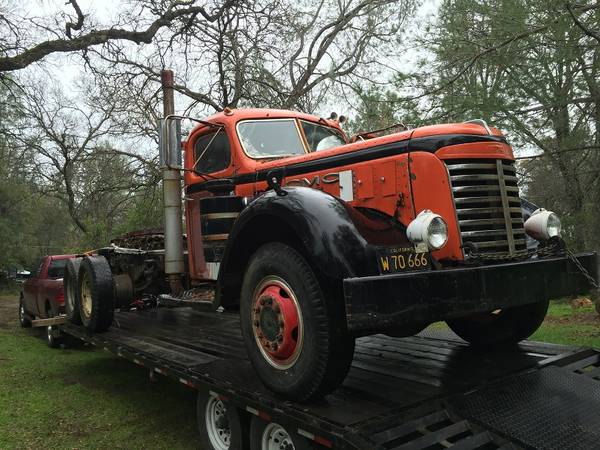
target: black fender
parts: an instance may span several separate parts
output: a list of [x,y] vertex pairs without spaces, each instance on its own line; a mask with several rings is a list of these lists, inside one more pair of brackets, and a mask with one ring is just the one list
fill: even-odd
[[404,229],[392,224],[390,218],[368,217],[362,212],[336,197],[315,189],[304,187],[285,187],[284,195],[279,195],[273,190],[268,191],[255,199],[242,211],[231,230],[221,264],[217,285],[217,302],[225,306],[237,303],[244,271],[251,256],[262,244],[273,241],[281,241],[287,243],[303,254],[321,281],[342,293],[342,279],[353,277],[379,274],[375,250],[385,235],[390,239],[390,245],[406,239]]

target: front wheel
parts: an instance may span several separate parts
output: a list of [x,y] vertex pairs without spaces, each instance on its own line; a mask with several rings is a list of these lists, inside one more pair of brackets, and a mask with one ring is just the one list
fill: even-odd
[[543,322],[550,302],[546,300],[536,303],[479,314],[447,321],[448,326],[460,337],[472,345],[482,347],[500,345],[513,345],[531,336]]
[[21,295],[19,303],[19,322],[21,327],[26,328],[28,328],[32,326],[31,317],[25,309],[23,296]]
[[334,304],[327,305],[322,289],[314,273],[306,261],[296,250],[282,243],[269,243],[258,249],[251,259],[243,281],[240,310],[242,332],[250,360],[260,379],[272,392],[300,401],[325,395],[335,389],[344,379],[350,367],[354,350],[354,339],[346,334],[339,308]]

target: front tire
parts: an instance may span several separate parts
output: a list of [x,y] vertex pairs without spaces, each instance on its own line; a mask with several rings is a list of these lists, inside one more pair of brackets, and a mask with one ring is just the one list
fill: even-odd
[[21,294],[19,304],[19,320],[20,326],[24,328],[28,328],[32,326],[32,317],[29,315],[25,309],[24,304],[23,296]]
[[80,301],[79,296],[79,278],[78,276],[81,264],[82,258],[73,258],[68,260],[66,265],[64,279],[65,311],[69,321],[76,325],[81,325],[82,322],[79,310],[79,305]]
[[101,256],[88,256],[83,259],[81,263],[78,275],[79,299],[79,311],[83,326],[93,332],[99,332],[106,331],[112,324],[114,313],[114,294],[113,281],[111,269],[105,257]]
[[543,322],[547,312],[549,300],[535,303],[461,318],[446,321],[448,326],[460,337],[474,346],[478,347],[515,345],[533,334]]
[[259,248],[250,260],[242,285],[240,312],[242,332],[250,361],[262,382],[273,392],[295,400],[302,401],[325,395],[342,383],[350,367],[354,350],[354,339],[347,335],[338,305],[327,305],[323,291],[316,276],[306,261],[296,250],[282,243],[269,243]]

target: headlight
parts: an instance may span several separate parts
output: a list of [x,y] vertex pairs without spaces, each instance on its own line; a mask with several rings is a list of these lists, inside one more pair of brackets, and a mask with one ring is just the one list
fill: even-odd
[[410,241],[416,245],[425,244],[429,250],[438,250],[446,244],[448,237],[448,231],[447,224],[441,216],[429,210],[424,210],[418,214],[416,218],[407,226],[407,236]]
[[533,212],[529,219],[528,218],[524,225],[526,233],[533,238],[539,241],[544,241],[556,236],[560,236],[561,230],[561,224],[560,220],[556,214],[541,208]]

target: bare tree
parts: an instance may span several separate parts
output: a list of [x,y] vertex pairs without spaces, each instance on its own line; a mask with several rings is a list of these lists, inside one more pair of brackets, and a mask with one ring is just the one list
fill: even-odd
[[[211,23],[217,20],[237,0],[226,0],[220,5],[210,10],[192,0],[150,1],[143,0],[132,2],[133,7],[131,13],[124,15],[115,23],[105,27],[97,28],[95,23],[84,13],[76,0],[68,0],[74,12],[67,15],[61,27],[60,13],[52,17],[38,17],[31,14],[22,15],[11,12],[17,8],[17,3],[7,2],[0,6],[0,54],[0,72],[15,71],[41,60],[50,54],[83,51],[95,46],[113,42],[129,41],[138,44],[150,44],[161,29],[168,28],[175,30],[188,27],[190,23],[201,22]],[[122,27],[126,22],[129,27]]]
[[[379,70],[383,70],[401,51],[397,45],[399,29],[416,4],[411,0],[352,0],[341,2],[333,0],[303,1],[276,0],[262,1],[255,0],[232,5],[213,22],[194,22],[172,34],[159,35],[153,42],[153,52],[133,53],[128,47],[109,45],[93,53],[104,61],[116,66],[124,81],[141,85],[148,79],[157,82],[159,70],[166,66],[174,68],[178,76],[176,89],[191,100],[189,108],[206,112],[219,111],[226,107],[253,106],[295,108],[311,111],[318,109],[336,84],[351,77],[368,79]],[[105,77],[106,71],[97,59],[90,64],[96,72]]]
[[[103,91],[101,95],[90,87],[85,101],[74,102],[58,88],[48,89],[38,84],[27,90],[24,108],[29,124],[14,134],[16,139],[34,155],[38,189],[46,195],[60,200],[65,206],[74,224],[83,233],[91,233],[90,223],[101,223],[110,229],[117,211],[124,206],[143,186],[156,185],[157,175],[154,164],[143,156],[143,152],[117,149],[113,137],[121,135],[119,127],[111,118],[118,113],[119,104],[113,101],[111,92]],[[124,145],[125,139],[119,138],[119,144]]]

